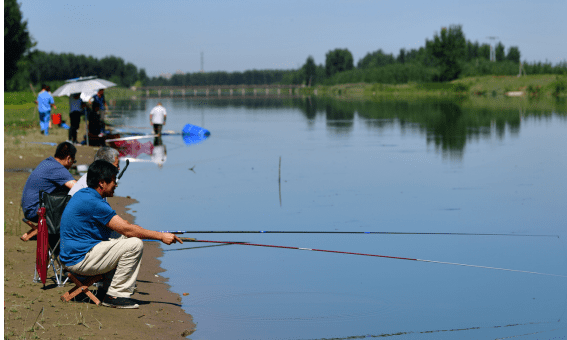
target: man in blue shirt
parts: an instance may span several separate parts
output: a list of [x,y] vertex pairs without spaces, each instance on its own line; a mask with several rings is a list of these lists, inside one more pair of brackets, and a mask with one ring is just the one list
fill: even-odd
[[49,86],[42,84],[42,90],[38,95],[37,100],[39,115],[41,133],[47,135],[49,134],[49,122],[51,114],[51,108],[56,109],[53,98],[49,92],[50,90]]
[[[61,243],[60,260],[69,271],[82,275],[90,276],[100,274],[106,274],[107,279],[105,285],[109,288],[102,302],[103,306],[118,308],[139,308],[137,304],[130,299],[131,292],[130,288],[134,286],[140,268],[143,246],[141,239],[150,239],[159,240],[168,245],[178,242],[183,243],[176,235],[149,230],[129,223],[116,214],[104,198],[113,196],[116,185],[116,176],[119,170],[112,164],[103,160],[97,160],[89,166],[87,177],[88,188],[83,189],[74,194],[66,207],[62,217],[60,230],[61,236]],[[109,234],[113,230],[127,237],[109,240]]]
[[99,89],[97,93],[92,98],[91,103],[94,104],[94,103],[98,103],[100,111],[99,113],[100,119],[100,123],[101,131],[99,131],[99,133],[104,131],[105,129],[105,120],[104,122],[106,110],[109,109],[104,96],[104,89]]
[[39,192],[43,191],[48,193],[52,193],[56,191],[67,192],[77,182],[74,178],[68,171],[75,162],[76,149],[74,145],[67,142],[63,142],[57,146],[54,156],[48,158],[43,161],[35,168],[26,181],[22,195],[21,204],[24,214],[24,220],[32,229],[21,237],[22,241],[27,241],[32,237],[37,234],[37,225],[33,224],[38,222],[37,212],[39,207]]

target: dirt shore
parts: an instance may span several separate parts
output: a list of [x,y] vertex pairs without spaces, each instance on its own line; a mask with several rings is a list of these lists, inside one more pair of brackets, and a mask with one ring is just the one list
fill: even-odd
[[[22,136],[4,136],[4,329],[5,339],[84,339],[91,337],[98,339],[170,339],[186,337],[193,333],[195,329],[192,317],[181,309],[181,297],[177,294],[170,292],[167,278],[160,275],[163,270],[160,266],[161,248],[159,242],[144,242],[144,251],[141,269],[137,281],[138,291],[131,297],[139,303],[141,308],[132,310],[122,310],[104,307],[83,301],[64,303],[59,297],[71,288],[71,283],[62,288],[54,284],[53,273],[49,274],[45,288],[42,283],[32,283],[35,261],[36,241],[23,242],[18,237],[29,229],[21,220],[23,216],[20,206],[21,194],[30,171],[44,159],[54,154],[55,146],[35,143],[57,143],[65,139],[60,130],[49,136],[43,136],[34,131]],[[111,205],[120,216],[130,221],[134,221],[134,217],[128,213],[128,206],[136,201],[129,197],[116,197],[108,199]],[[77,146],[77,164],[89,164],[92,160],[97,148],[82,146]]]

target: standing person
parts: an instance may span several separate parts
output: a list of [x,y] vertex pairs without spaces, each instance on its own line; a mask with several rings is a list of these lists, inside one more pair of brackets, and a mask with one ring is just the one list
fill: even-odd
[[82,116],[85,105],[80,97],[80,93],[76,93],[69,96],[70,116],[70,126],[68,138],[72,143],[77,143],[77,131],[80,126],[81,115]]
[[157,137],[161,137],[162,126],[165,125],[166,121],[166,109],[163,107],[161,102],[158,102],[157,106],[156,106],[151,110],[150,115],[150,123],[153,124],[154,132],[159,136]]
[[92,97],[91,102],[92,104],[97,103],[99,104],[100,114],[99,112],[100,118],[100,125],[101,131],[99,131],[99,133],[104,131],[105,129],[105,125],[104,121],[105,117],[105,113],[108,108],[108,106],[105,99],[104,93],[104,89],[99,89],[97,93]]
[[38,222],[39,194],[40,190],[48,193],[52,193],[56,191],[67,191],[73,187],[76,182],[74,178],[68,171],[75,162],[76,149],[74,145],[67,142],[63,142],[57,146],[55,155],[44,160],[35,168],[28,178],[24,187],[22,195],[21,204],[24,215],[24,220],[32,229],[21,237],[22,241],[27,241],[32,237],[37,234],[37,225],[33,224]]
[[[102,306],[131,309],[140,307],[130,297],[132,293],[131,288],[135,284],[141,263],[143,248],[143,243],[141,239],[149,239],[158,240],[168,245],[178,242],[183,243],[176,235],[149,230],[127,222],[117,215],[104,198],[113,196],[116,185],[116,176],[119,170],[110,163],[102,160],[97,160],[89,166],[87,177],[88,188],[79,191],[70,200],[63,213],[61,223],[61,245],[60,258],[62,263],[69,271],[82,275],[108,274],[105,284],[109,288],[102,302]],[[110,231],[115,231],[127,237],[116,239],[109,239]]]
[[49,86],[42,84],[42,89],[38,95],[36,103],[38,104],[39,117],[41,133],[45,135],[49,135],[49,125],[51,114],[51,108],[56,109],[53,98],[49,92]]
[[89,112],[88,117],[87,128],[88,126],[88,133],[94,137],[100,137],[101,135],[100,109],[100,105],[97,101],[92,103],[92,108]]

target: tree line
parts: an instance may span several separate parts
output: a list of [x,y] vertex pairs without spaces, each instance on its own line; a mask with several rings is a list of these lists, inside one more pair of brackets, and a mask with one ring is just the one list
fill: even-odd
[[[355,64],[352,54],[348,49],[333,49],[326,54],[324,64],[317,65],[313,57],[309,56],[301,68],[294,70],[250,70],[242,72],[199,72],[174,75],[170,77],[148,77],[144,69],[115,56],[110,56],[100,59],[88,56],[32,50],[35,44],[28,32],[27,22],[23,20],[17,0],[5,0],[4,68],[5,72],[4,84],[6,92],[25,89],[30,84],[51,83],[81,76],[97,76],[111,81],[123,87],[138,86],[183,86],[283,84],[328,85],[360,82],[397,84],[411,82],[437,82],[450,81],[461,77],[487,75],[513,75],[519,73],[521,52],[517,46],[506,48],[500,41],[494,48],[492,61],[490,44],[467,41],[460,25],[452,25],[435,33],[431,40],[426,39],[424,47],[407,50],[402,48],[397,55],[389,54],[381,49],[368,53]],[[522,66],[526,74],[567,74],[567,62],[555,65],[540,62],[528,63],[524,62]]]

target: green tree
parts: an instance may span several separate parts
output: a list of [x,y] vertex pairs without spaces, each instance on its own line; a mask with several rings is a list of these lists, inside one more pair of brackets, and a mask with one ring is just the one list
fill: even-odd
[[347,49],[336,49],[332,51],[329,51],[326,55],[326,64],[325,62],[326,72],[327,76],[331,76],[336,73],[344,71],[353,69],[354,65],[352,53]]
[[22,20],[22,14],[20,10],[20,6],[16,0],[5,0],[4,3],[4,81],[5,88],[8,80],[12,79],[18,70],[18,63],[34,45],[31,37],[28,31],[27,22]]
[[479,56],[487,60],[490,60],[490,54],[491,48],[489,44],[482,44],[479,49]]
[[507,55],[506,58],[508,60],[518,63],[520,62],[520,52],[518,47],[514,46],[510,47]]
[[[361,59],[357,64],[357,68],[362,69],[372,68],[377,67],[384,66],[395,63],[395,59],[392,54],[386,54],[380,49],[371,53],[367,53],[364,58]],[[404,52],[405,55],[405,49]]]
[[303,67],[303,70],[305,78],[305,84],[309,86],[313,85],[315,83],[316,73],[316,65],[312,56],[309,56],[306,61],[306,62]]
[[441,69],[439,79],[441,81],[449,81],[457,79],[462,69],[461,65],[465,57],[466,47],[466,42],[461,25],[452,25],[448,28],[442,28],[440,33],[435,35],[432,41],[426,40],[426,49],[437,59]]
[[401,48],[398,56],[396,60],[398,62],[403,64],[404,62],[405,64],[406,56],[406,52],[404,48]]
[[499,42],[496,47],[495,50],[495,57],[496,61],[501,61],[505,60],[506,55],[505,54],[505,49],[504,45],[500,42]]

